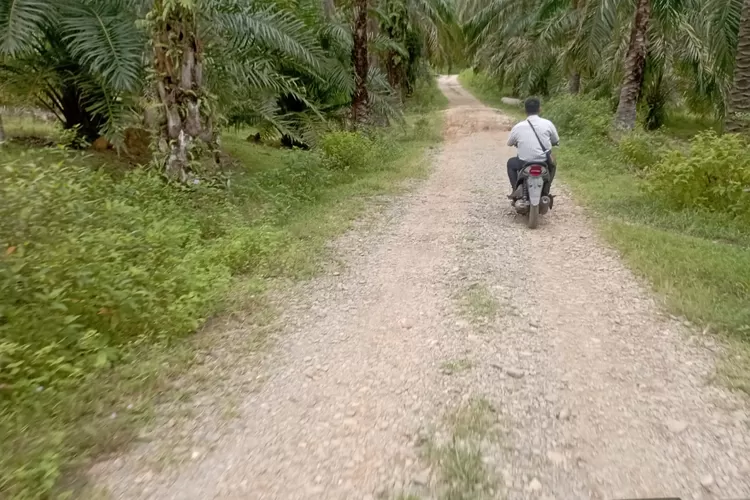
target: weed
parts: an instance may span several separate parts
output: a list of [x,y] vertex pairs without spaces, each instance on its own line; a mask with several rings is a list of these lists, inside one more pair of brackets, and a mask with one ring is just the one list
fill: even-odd
[[513,92],[509,89],[502,89],[497,82],[493,80],[483,73],[475,73],[472,69],[468,69],[461,72],[459,76],[459,81],[463,87],[470,91],[477,99],[488,105],[502,110],[510,116],[519,120],[525,118],[524,112],[521,106],[516,106],[505,104],[502,100],[503,97],[509,97],[513,96]]
[[486,323],[490,322],[496,318],[500,311],[500,304],[485,285],[480,283],[474,283],[467,288],[460,296],[462,309],[466,315],[470,317],[474,322]]
[[441,371],[443,374],[450,375],[461,372],[466,371],[472,368],[473,364],[470,360],[463,358],[465,359],[460,359],[443,362],[441,365]]
[[488,401],[480,398],[471,401],[447,417],[446,421],[450,434],[449,439],[441,443],[429,439],[425,446],[425,457],[439,473],[440,483],[440,498],[444,500],[474,500],[492,497],[496,482],[485,466],[482,455],[482,441],[495,437],[494,428],[496,421],[494,410]]
[[444,109],[448,106],[449,102],[446,96],[438,88],[436,79],[424,79],[419,82],[418,86],[415,90],[413,98],[409,99],[406,104],[405,111],[412,114],[423,114]]

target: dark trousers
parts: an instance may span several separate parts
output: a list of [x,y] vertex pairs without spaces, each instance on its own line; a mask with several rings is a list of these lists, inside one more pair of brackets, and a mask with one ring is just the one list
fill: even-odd
[[[507,162],[507,167],[508,177],[510,181],[512,189],[515,189],[518,181],[519,172],[522,171],[526,163],[517,157],[510,157]],[[550,180],[549,184],[551,184],[555,176],[556,170],[556,166],[549,167],[548,165],[548,169]],[[549,194],[547,191],[545,195]]]

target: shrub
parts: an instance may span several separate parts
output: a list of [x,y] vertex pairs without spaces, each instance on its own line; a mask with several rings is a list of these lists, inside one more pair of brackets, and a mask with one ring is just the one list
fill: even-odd
[[655,133],[647,133],[643,131],[637,130],[624,135],[620,140],[618,144],[618,150],[633,166],[640,170],[644,170],[660,162],[666,153],[665,146],[666,139],[662,135]]
[[612,118],[608,105],[605,101],[593,99],[586,97],[566,95],[552,99],[547,103],[543,103],[543,114],[555,124],[561,134],[572,136],[607,136]]
[[326,134],[322,136],[319,144],[324,156],[324,162],[327,167],[333,170],[339,170],[346,171],[350,169],[361,168],[369,166],[374,162],[375,144],[371,139],[362,134],[354,132],[338,131]]
[[412,96],[409,97],[404,104],[405,111],[412,113],[425,113],[446,108],[448,104],[448,100],[438,88],[436,79],[432,78],[428,80],[420,80]]
[[700,206],[715,211],[724,211],[733,215],[750,219],[750,193],[746,192],[750,185],[750,158],[747,154],[748,144],[742,137],[732,134],[718,135],[712,130],[697,135],[691,142],[689,152],[685,154],[679,151],[671,151],[665,155],[663,159],[651,169],[649,177],[649,189],[680,207]]
[[185,199],[186,195],[165,185],[157,175],[143,171],[131,172],[118,182],[102,171],[94,171],[64,160],[51,164],[43,160],[4,165],[0,211],[0,344],[0,383],[12,387],[60,385],[73,382],[87,372],[105,366],[117,358],[120,347],[143,338],[163,338],[190,333],[211,312],[229,283],[230,269],[221,260],[220,247],[205,245],[197,221],[188,215]]
[[256,175],[252,184],[254,191],[250,195],[266,203],[266,216],[283,217],[293,211],[303,203],[315,200],[323,189],[331,185],[336,175],[349,169],[345,166],[347,161],[355,161],[355,158],[322,157],[313,152],[306,152],[289,157],[284,166],[266,171]]

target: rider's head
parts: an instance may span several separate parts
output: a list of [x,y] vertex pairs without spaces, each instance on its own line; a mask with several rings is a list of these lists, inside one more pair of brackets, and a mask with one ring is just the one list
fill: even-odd
[[527,116],[535,115],[539,114],[541,108],[541,104],[539,99],[535,97],[531,97],[526,99],[524,105]]

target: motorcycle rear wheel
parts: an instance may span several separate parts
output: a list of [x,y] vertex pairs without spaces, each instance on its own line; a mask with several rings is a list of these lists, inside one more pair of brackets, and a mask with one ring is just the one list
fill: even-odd
[[531,230],[537,228],[539,219],[539,205],[533,205],[529,207],[528,226]]

